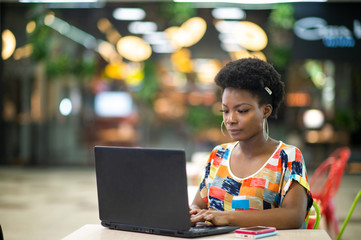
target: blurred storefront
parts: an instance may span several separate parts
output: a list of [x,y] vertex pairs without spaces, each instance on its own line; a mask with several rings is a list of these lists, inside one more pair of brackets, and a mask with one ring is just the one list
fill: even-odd
[[[294,33],[294,41],[292,53],[292,61],[287,70],[287,80],[288,94],[286,102],[290,116],[299,116],[287,120],[289,125],[293,125],[297,135],[302,136],[309,151],[309,159],[325,159],[331,151],[339,146],[348,146],[352,148],[352,156],[349,162],[356,162],[361,160],[360,150],[361,142],[361,105],[361,60],[360,56],[361,50],[361,23],[359,15],[360,4],[343,4],[339,3],[327,4],[307,3],[309,4],[294,4],[294,11],[295,22],[293,27]],[[316,167],[318,161],[314,161],[313,167]]]
[[215,144],[231,140],[220,132],[220,93],[213,83],[213,77],[226,61],[243,57],[252,56],[268,60],[281,72],[287,88],[286,100],[276,121],[270,121],[271,136],[302,147],[307,162],[314,168],[336,147],[346,145],[352,148],[354,161],[361,161],[356,153],[361,152],[361,32],[360,3],[322,3],[254,5],[226,4],[175,3],[171,2],[122,1],[122,3],[111,2],[52,4],[1,3],[1,31],[3,36],[0,92],[1,110],[1,140],[0,163],[15,165],[91,165],[93,161],[93,145],[141,146],[177,148],[186,148],[189,160],[194,152],[210,151]]

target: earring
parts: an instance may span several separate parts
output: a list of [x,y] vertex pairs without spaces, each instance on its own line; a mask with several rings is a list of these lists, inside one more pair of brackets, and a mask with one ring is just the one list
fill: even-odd
[[224,133],[223,129],[224,121],[222,119],[221,126],[221,131],[224,137],[225,136],[226,136]]
[[263,135],[266,141],[268,140],[269,136],[269,130],[267,118],[264,118],[263,123]]

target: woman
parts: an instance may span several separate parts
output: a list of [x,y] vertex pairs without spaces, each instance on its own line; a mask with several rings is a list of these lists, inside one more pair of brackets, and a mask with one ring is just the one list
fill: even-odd
[[279,229],[299,228],[303,225],[307,212],[312,204],[312,200],[302,153],[299,149],[269,137],[267,119],[269,117],[277,117],[277,111],[284,97],[284,85],[278,73],[270,64],[255,58],[248,58],[231,62],[221,69],[215,79],[216,84],[222,88],[222,103],[223,121],[221,125],[221,130],[224,125],[234,142],[220,145],[214,148],[206,165],[204,178],[191,206],[190,214],[192,223],[209,222],[215,225],[254,226],[258,225],[273,226]]

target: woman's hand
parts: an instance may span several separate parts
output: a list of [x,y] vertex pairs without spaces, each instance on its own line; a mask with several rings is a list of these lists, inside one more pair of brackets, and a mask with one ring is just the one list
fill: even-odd
[[190,211],[191,219],[192,224],[195,224],[199,222],[207,222],[211,223],[216,226],[220,226],[229,225],[229,222],[227,216],[228,215],[227,212],[221,211],[210,210],[200,209],[194,209]]

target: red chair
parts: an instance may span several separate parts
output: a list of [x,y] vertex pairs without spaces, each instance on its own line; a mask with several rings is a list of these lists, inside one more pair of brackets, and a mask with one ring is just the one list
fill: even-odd
[[337,217],[336,212],[334,207],[333,198],[337,192],[343,176],[346,165],[351,153],[349,147],[343,147],[335,150],[315,171],[312,176],[310,180],[310,186],[313,198],[318,204],[321,210],[321,217],[325,217],[328,231],[331,236],[336,236],[339,232],[339,226]]

